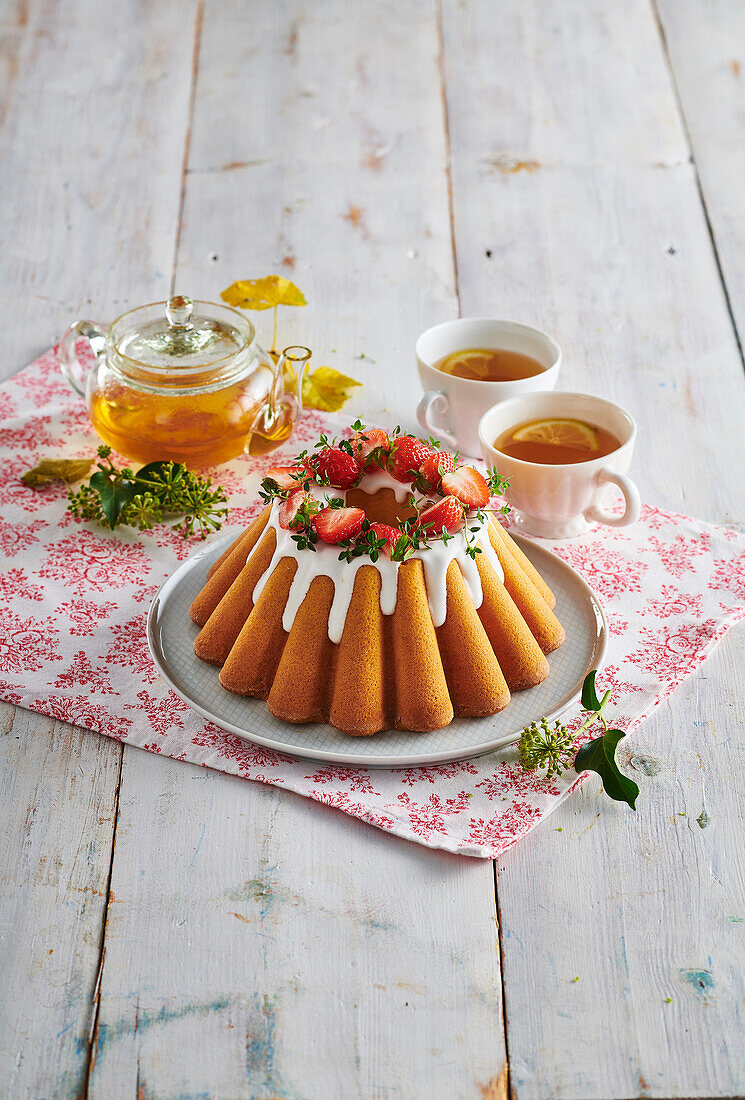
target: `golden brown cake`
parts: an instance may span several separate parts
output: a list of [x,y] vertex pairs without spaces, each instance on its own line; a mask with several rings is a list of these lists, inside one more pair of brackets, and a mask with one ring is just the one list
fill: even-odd
[[511,692],[535,686],[549,674],[546,655],[563,643],[564,631],[553,612],[555,599],[546,583],[489,510],[488,503],[501,480],[494,474],[489,483],[473,467],[456,466],[452,456],[419,439],[355,425],[353,438],[334,443],[322,438],[315,451],[301,455],[293,466],[271,469],[261,488],[266,507],[215,563],[189,612],[201,630],[193,646],[198,658],[221,667],[220,684],[233,693],[265,699],[272,714],[290,723],[328,722],[347,735],[362,736],[392,728],[426,732],[446,726],[454,718],[492,715],[507,706]]

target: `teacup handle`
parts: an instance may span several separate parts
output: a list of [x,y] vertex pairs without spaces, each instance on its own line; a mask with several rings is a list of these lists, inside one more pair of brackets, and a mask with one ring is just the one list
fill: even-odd
[[105,350],[107,343],[107,333],[105,328],[97,323],[85,320],[79,320],[72,323],[66,330],[59,343],[59,355],[61,372],[73,389],[83,397],[86,393],[86,380],[89,370],[79,360],[76,350],[76,340],[81,336],[87,338],[97,358]]
[[437,411],[446,413],[449,407],[448,397],[442,391],[426,391],[419,402],[416,412],[419,424],[431,434],[438,438],[448,446],[454,448],[458,448],[458,442],[449,430],[433,422],[431,418],[431,413]]
[[638,520],[641,509],[641,500],[639,492],[634,482],[626,476],[603,468],[598,475],[598,484],[614,484],[620,489],[625,501],[625,511],[621,516],[612,515],[596,505],[594,505],[584,513],[585,518],[590,521],[598,522],[609,526],[618,527],[626,526],[634,523]]

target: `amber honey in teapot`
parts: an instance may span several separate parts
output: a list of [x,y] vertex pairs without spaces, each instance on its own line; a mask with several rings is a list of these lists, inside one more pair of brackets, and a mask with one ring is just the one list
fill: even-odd
[[[160,459],[172,459],[193,467],[222,463],[243,453],[260,454],[274,449],[289,438],[302,411],[302,374],[311,354],[306,347],[289,348],[277,359],[263,350],[256,341],[254,327],[244,315],[226,306],[179,297],[140,307],[121,315],[109,328],[85,320],[71,324],[60,342],[61,370],[70,383],[86,399],[91,420],[101,438],[123,456],[144,463]],[[76,343],[82,336],[89,341],[96,360],[89,368],[78,357]]]

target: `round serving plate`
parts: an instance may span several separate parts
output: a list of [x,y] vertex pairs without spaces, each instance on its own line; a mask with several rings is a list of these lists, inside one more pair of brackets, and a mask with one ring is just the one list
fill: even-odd
[[479,756],[514,743],[525,725],[544,716],[552,721],[579,699],[586,673],[602,666],[607,646],[608,631],[603,612],[593,592],[575,571],[549,551],[520,536],[513,536],[556,594],[556,613],[567,632],[564,645],[549,656],[550,672],[544,683],[513,695],[507,707],[497,715],[476,719],[457,719],[444,729],[429,732],[385,731],[370,737],[355,738],[343,734],[327,724],[291,725],[271,715],[264,701],[232,695],[219,684],[218,669],[199,660],[193,652],[193,643],[200,629],[189,619],[189,606],[206,581],[207,570],[234,538],[234,534],[202,548],[185,561],[155,595],[148,618],[147,633],[152,656],[159,671],[174,692],[209,721],[242,738],[280,752],[309,759],[370,767],[405,767],[429,765]]

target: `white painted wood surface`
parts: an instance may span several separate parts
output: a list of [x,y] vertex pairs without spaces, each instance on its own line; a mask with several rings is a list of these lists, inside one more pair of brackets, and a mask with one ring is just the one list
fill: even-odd
[[0,736],[0,885],[0,1067],[3,1095],[10,1097],[77,1096],[85,1078],[104,912],[107,897],[121,748],[114,742],[1,703]]
[[[121,901],[109,913],[96,1057],[89,1094],[101,1100],[143,1092],[157,1096],[210,1092],[223,1096],[294,1096],[477,1095],[502,1073],[505,1061],[492,866],[440,855],[429,861],[412,845],[387,845],[383,836],[299,800],[212,774],[192,773],[188,781],[178,763],[154,768],[144,754],[125,752],[112,890]],[[215,3],[205,9],[176,285],[183,293],[211,296],[234,278],[282,269],[296,279],[312,303],[283,322],[286,342],[306,341],[361,379],[379,375],[407,396],[391,396],[391,409],[412,408],[414,368],[398,382],[396,363],[419,329],[442,315],[455,315],[441,103],[427,91],[438,80],[437,24],[422,21],[414,7],[366,11],[348,23],[342,2],[311,9]],[[427,184],[401,191],[399,180],[413,162]],[[322,73],[318,62],[332,40],[340,63]],[[157,859],[141,863],[143,830]],[[256,104],[256,125],[246,126],[246,104]],[[368,385],[367,406],[380,398],[381,388]],[[385,73],[376,70],[375,57],[389,57]]]
[[[726,471],[743,469],[745,406],[742,366],[697,190],[695,175],[651,9],[643,2],[625,4],[519,5],[506,33],[479,4],[446,4],[444,33],[460,297],[463,313],[499,312],[548,326],[564,347],[563,388],[601,392],[633,410],[641,425],[634,468],[644,496],[653,502],[729,524],[745,519],[745,485]],[[742,773],[743,721],[741,675],[745,639],[739,629],[705,668],[624,746],[625,754],[663,762],[661,774],[645,782],[636,816],[608,804],[594,781],[500,862],[497,875],[511,1087],[520,1098],[739,1095],[745,1090],[745,1053],[738,1039],[745,947],[740,929],[745,862],[739,842],[741,811],[734,790]],[[712,822],[704,831],[695,822],[704,805]]]
[[[134,303],[164,296],[170,281],[179,208],[184,136],[189,114],[190,58],[196,4],[142,6],[132,0],[105,6],[78,0],[62,5],[34,0],[0,7],[0,300],[3,318],[2,377],[14,372],[52,344],[75,314],[112,317]],[[0,819],[0,1090],[9,1097],[73,1097],[84,1091],[101,953],[122,749],[118,745],[20,710],[3,724]]]
[[742,344],[745,331],[745,200],[740,182],[745,177],[745,143],[742,138],[745,106],[745,6],[735,0],[655,0],[661,27],[708,216],[732,311]]
[[[417,387],[410,348],[420,328],[460,310],[514,316],[554,330],[566,352],[563,386],[602,391],[632,408],[641,426],[636,470],[648,499],[726,523],[745,520],[742,478],[745,384],[717,258],[736,314],[742,306],[738,166],[745,128],[737,97],[727,101],[720,52],[742,24],[736,1],[659,3],[674,79],[652,10],[642,0],[490,5],[484,0],[323,5],[218,3],[31,3],[0,8],[1,299],[6,307],[6,374],[23,365],[81,308],[102,317],[165,292],[175,263],[178,290],[210,298],[234,278],[278,270],[297,280],[311,304],[284,317],[283,332],[367,383],[350,409],[412,426]],[[502,975],[491,866],[410,846],[294,796],[125,748],[36,716],[5,708],[0,757],[0,1072],[7,1095],[23,1097],[504,1097],[730,1096],[745,1092],[739,1013],[743,998],[742,697],[742,630],[642,729],[628,749],[638,768],[662,766],[643,786],[638,815],[609,803],[591,782],[497,866]],[[701,182],[719,256],[709,235],[696,179]]]

